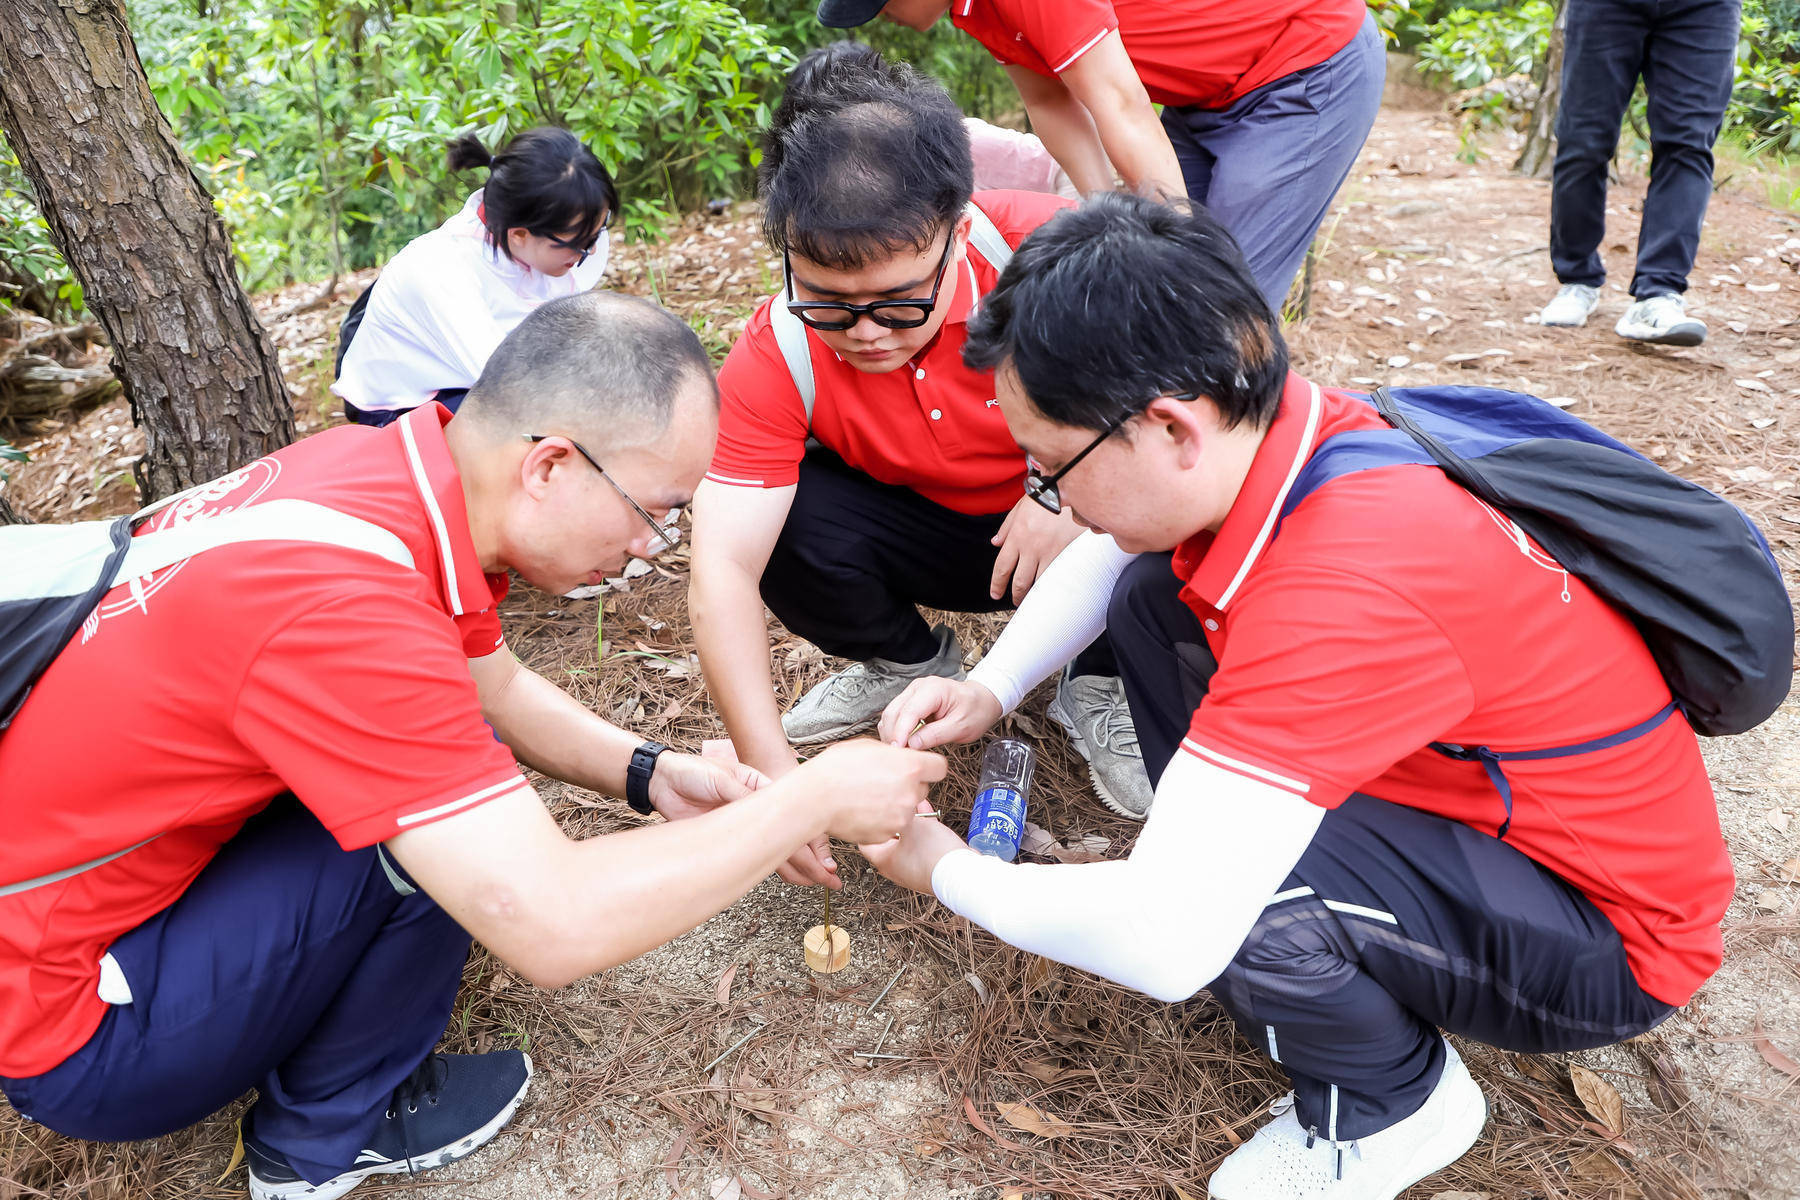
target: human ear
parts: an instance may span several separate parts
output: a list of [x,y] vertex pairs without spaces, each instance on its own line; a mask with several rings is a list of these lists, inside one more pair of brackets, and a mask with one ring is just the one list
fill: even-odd
[[547,439],[531,445],[519,466],[520,485],[525,494],[535,500],[542,500],[547,495],[553,470],[560,463],[566,463],[569,453],[565,447],[553,440]]
[[1145,416],[1152,422],[1158,436],[1166,440],[1180,467],[1185,470],[1194,466],[1199,459],[1210,432],[1199,411],[1200,401],[1187,401],[1166,396],[1155,399],[1145,410]]

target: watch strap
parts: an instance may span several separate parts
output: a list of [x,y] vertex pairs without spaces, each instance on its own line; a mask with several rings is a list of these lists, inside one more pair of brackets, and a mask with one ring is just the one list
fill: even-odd
[[627,770],[626,783],[626,799],[629,806],[635,811],[643,815],[650,815],[655,811],[649,796],[649,784],[659,756],[668,749],[667,745],[653,741],[645,741],[634,750]]

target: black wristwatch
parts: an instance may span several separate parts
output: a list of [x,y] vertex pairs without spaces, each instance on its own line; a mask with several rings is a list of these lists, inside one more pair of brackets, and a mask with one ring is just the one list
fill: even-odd
[[626,787],[626,801],[634,811],[647,816],[655,811],[649,797],[649,784],[659,756],[669,748],[665,745],[654,741],[646,741],[634,750],[627,770]]

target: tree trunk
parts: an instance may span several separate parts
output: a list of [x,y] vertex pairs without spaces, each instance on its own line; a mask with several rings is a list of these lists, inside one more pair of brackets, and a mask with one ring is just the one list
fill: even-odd
[[293,411],[274,350],[237,279],[227,233],[151,94],[119,0],[6,0],[0,26],[0,127],[17,153],[50,228],[114,349],[113,364],[148,446],[135,474],[145,501],[216,478],[294,440]]
[[0,526],[14,524],[28,523],[27,519],[17,512],[10,504],[3,493],[0,493]]
[[1565,35],[1567,19],[1567,0],[1553,0],[1555,15],[1544,53],[1533,72],[1538,86],[1538,96],[1528,120],[1526,142],[1513,168],[1515,172],[1534,178],[1547,179],[1551,176],[1555,154],[1555,125],[1561,99]]

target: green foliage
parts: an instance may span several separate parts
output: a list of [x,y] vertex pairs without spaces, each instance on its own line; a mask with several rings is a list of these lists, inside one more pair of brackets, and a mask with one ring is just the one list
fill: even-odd
[[494,146],[532,124],[564,124],[584,140],[616,175],[626,202],[624,228],[636,235],[704,198],[740,192],[753,162],[755,130],[767,119],[765,82],[790,68],[793,54],[731,4],[708,0],[286,0],[135,0],[132,15],[153,91],[202,171],[236,234],[247,285],[370,265],[443,219],[482,178],[453,178],[443,163],[444,142],[470,128]]
[[[1443,0],[1371,0],[1378,19],[1394,44],[1417,54],[1421,73],[1462,91],[1530,73],[1548,36],[1555,12],[1548,0],[1451,4]],[[1733,99],[1725,115],[1725,128],[1754,152],[1800,155],[1800,0],[1745,0]],[[1505,89],[1476,93],[1465,100],[1465,128],[1499,124],[1509,117],[1516,97]],[[1641,89],[1628,118],[1634,130],[1646,130]]]
[[82,292],[50,236],[48,226],[38,210],[18,160],[4,139],[0,139],[0,312],[15,305],[54,319],[71,319],[82,311]]

